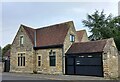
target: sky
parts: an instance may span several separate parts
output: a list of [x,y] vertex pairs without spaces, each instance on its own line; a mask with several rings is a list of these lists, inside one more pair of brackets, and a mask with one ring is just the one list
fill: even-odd
[[[22,24],[33,27],[33,28],[37,28],[45,26],[47,26],[51,25],[65,22],[73,20],[76,30],[86,29],[88,34],[89,35],[90,35],[89,30],[88,28],[83,26],[82,21],[82,20],[86,19],[87,14],[91,14],[95,12],[95,10],[102,11],[103,9],[107,16],[108,15],[111,13],[113,16],[117,16],[118,14],[118,1],[120,0],[110,0],[105,2],[105,0],[95,1],[91,0],[91,2],[89,1],[85,1],[77,2],[79,0],[76,0],[76,2],[72,2],[68,2],[68,0],[65,1],[67,2],[34,2],[37,0],[32,0],[28,2],[26,0],[21,0],[24,1],[22,2],[14,2],[14,0],[9,0],[9,3],[8,0],[2,0],[2,3],[0,3],[0,13],[1,11],[0,15],[2,19],[1,21],[0,19],[0,27],[2,27],[0,30],[0,43],[3,48],[6,44],[10,44],[12,43],[15,36],[20,26],[20,24]],[[46,1],[48,0],[44,0]]]

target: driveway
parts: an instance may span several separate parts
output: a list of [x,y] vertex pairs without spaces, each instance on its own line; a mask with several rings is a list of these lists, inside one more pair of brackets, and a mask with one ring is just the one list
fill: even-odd
[[3,73],[2,76],[2,80],[106,80],[104,78],[100,77],[84,76],[80,76],[70,75],[52,75],[38,74],[27,74],[13,73]]

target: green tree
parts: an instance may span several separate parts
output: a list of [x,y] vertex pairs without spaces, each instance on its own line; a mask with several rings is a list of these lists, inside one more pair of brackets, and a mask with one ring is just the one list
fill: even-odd
[[103,10],[102,12],[95,11],[94,13],[90,15],[88,13],[87,18],[87,20],[83,20],[82,23],[83,21],[84,26],[89,28],[91,33],[93,34],[89,36],[90,40],[99,40],[101,39],[112,38],[110,37],[114,38],[116,45],[119,51],[120,49],[120,16],[114,17],[113,18],[111,14],[107,16],[106,17],[106,13],[105,15]]
[[2,54],[1,51],[2,53],[1,46],[0,47],[0,58],[1,56],[2,58]]
[[2,50],[2,55],[3,57],[5,53],[10,49],[11,49],[11,44],[7,44]]

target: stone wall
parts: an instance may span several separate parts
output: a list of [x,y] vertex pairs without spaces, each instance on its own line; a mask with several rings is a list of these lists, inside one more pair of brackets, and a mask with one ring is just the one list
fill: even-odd
[[70,42],[70,34],[74,35],[75,37],[75,42],[79,42],[78,39],[74,25],[71,21],[69,24],[69,29],[64,41],[64,53],[66,53],[68,49],[69,49],[73,42]]
[[[10,63],[10,72],[25,72],[23,73],[27,72],[32,73],[33,71],[33,57],[34,53],[33,46],[30,40],[25,31],[23,27],[21,26],[12,44],[11,48]],[[25,66],[18,66],[18,53],[25,53]],[[21,35],[25,36],[23,37],[24,39],[23,46],[20,46],[20,42],[19,44],[20,40],[20,35]]]
[[88,36],[86,30],[82,30],[84,31],[84,33],[82,37],[81,42],[88,42],[89,40],[88,41]]
[[104,50],[103,57],[103,67],[104,77],[107,78],[117,78],[118,76],[118,52],[113,39],[109,39],[107,42],[107,43]]
[[0,62],[0,72],[1,74],[4,70],[4,62]]
[[[36,50],[36,61],[37,59],[37,56],[41,56],[41,66],[38,66],[37,62],[38,62],[37,60],[36,62],[36,69],[37,73],[41,73],[50,74],[62,74],[62,48],[54,48],[50,49],[42,49]],[[52,49],[53,52],[56,52],[56,66],[50,66],[49,53]]]

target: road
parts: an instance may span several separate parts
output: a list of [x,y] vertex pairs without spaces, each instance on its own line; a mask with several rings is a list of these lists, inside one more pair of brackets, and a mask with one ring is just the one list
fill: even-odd
[[27,74],[13,73],[2,73],[2,80],[104,80],[104,78],[100,77],[96,77],[86,76],[82,76],[68,75],[52,75],[38,74]]

